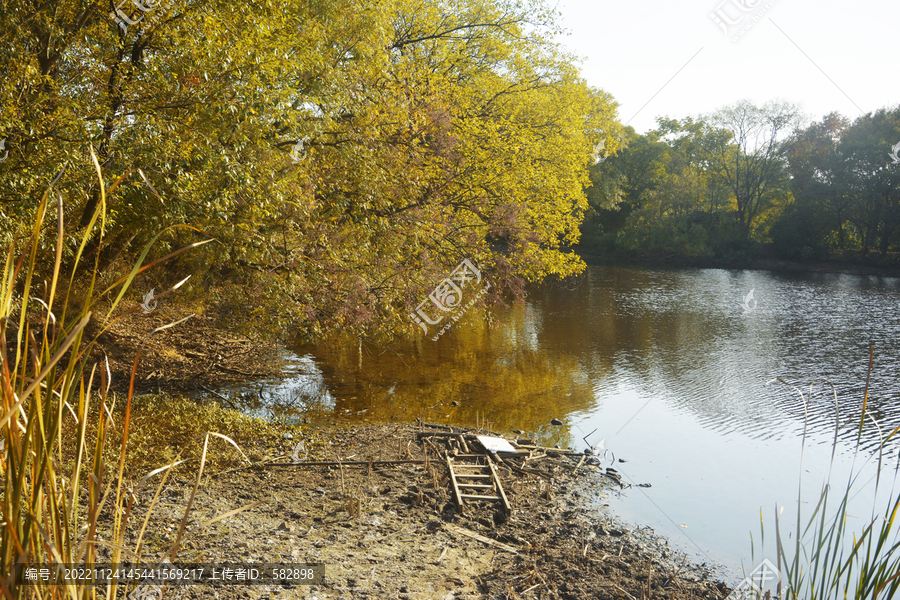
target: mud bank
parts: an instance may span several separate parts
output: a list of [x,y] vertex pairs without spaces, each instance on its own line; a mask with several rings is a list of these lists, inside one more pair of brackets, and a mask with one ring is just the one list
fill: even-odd
[[[496,501],[465,502],[465,515],[458,513],[445,456],[455,450],[422,436],[431,430],[421,424],[345,425],[325,424],[286,431],[282,451],[249,465],[204,476],[173,563],[319,563],[325,575],[317,585],[212,587],[203,585],[169,587],[164,598],[271,598],[448,600],[455,599],[655,599],[724,598],[728,591],[706,567],[696,566],[647,530],[629,530],[598,501],[619,483],[577,457],[561,452],[538,451],[495,467],[511,508],[508,515]],[[144,561],[159,561],[170,550],[195,481],[184,470],[161,493],[145,538]],[[149,488],[136,492],[135,517],[141,520],[156,490]],[[272,465],[294,461],[336,463],[327,465]],[[221,519],[232,510],[253,507]]]

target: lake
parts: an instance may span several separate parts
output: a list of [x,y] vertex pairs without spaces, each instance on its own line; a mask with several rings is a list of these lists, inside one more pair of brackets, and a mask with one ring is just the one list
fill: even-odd
[[[851,471],[858,474],[848,524],[860,530],[878,500],[879,511],[889,496],[894,469],[887,473],[875,498],[873,453],[880,441],[877,426],[867,419],[855,453],[871,345],[875,345],[867,409],[884,436],[900,425],[900,278],[710,269],[661,269],[590,266],[579,280],[533,290],[525,304],[502,310],[491,327],[473,311],[435,340],[423,334],[410,341],[380,345],[349,340],[294,347],[294,372],[288,380],[263,385],[260,409],[269,416],[310,421],[329,415],[351,420],[436,422],[488,427],[503,434],[519,429],[534,433],[544,444],[582,448],[602,443],[617,457],[615,466],[628,484],[649,483],[649,488],[632,487],[597,499],[626,520],[665,535],[699,561],[725,565],[727,577],[737,577],[741,564],[749,572],[763,557],[776,562],[772,547],[760,548],[760,510],[765,520],[767,546],[771,546],[776,507],[783,507],[782,532],[796,531],[798,484],[804,512],[816,504],[831,461],[836,422],[838,441],[831,479],[840,494]],[[797,391],[779,382],[767,383],[777,376],[798,387],[810,399],[806,411]],[[884,464],[898,463],[897,443],[889,443]],[[838,392],[838,409],[827,384],[809,385],[818,378],[827,378]],[[550,425],[551,417],[564,421],[562,426]],[[757,547],[751,562],[751,534]]]

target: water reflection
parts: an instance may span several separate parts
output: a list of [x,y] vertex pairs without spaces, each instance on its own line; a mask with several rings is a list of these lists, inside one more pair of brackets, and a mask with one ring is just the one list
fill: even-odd
[[[805,417],[813,430],[830,432],[836,418],[831,388],[824,383],[814,387],[806,416],[798,395],[786,386],[765,384],[778,375],[809,393],[808,383],[823,377],[835,385],[839,398],[840,435],[845,441],[855,440],[872,343],[876,348],[867,410],[888,431],[900,424],[900,393],[894,376],[900,363],[900,317],[895,309],[900,299],[900,279],[839,275],[710,270],[652,270],[592,266],[576,286],[543,288],[531,294],[528,302],[502,313],[497,327],[491,329],[473,312],[436,342],[422,336],[381,346],[351,338],[293,347],[297,377],[288,381],[241,389],[245,397],[257,396],[280,417],[289,418],[310,410],[374,420],[415,420],[472,424],[488,419],[498,431],[519,429],[556,435],[547,425],[550,418],[595,413],[617,389],[632,388],[636,397],[652,399],[691,414],[705,427],[723,434],[738,432],[761,440],[801,432]],[[865,429],[865,448],[877,448],[879,439],[875,428]],[[746,293],[754,288],[757,307],[748,313],[742,305]],[[582,436],[564,427],[558,441],[575,442]]]
[[563,445],[571,441],[566,428],[549,427],[549,419],[575,411],[590,411],[596,406],[588,375],[572,353],[548,351],[539,340],[541,328],[534,311],[524,306],[506,314],[502,326],[492,329],[477,319],[455,327],[436,342],[424,338],[383,347],[355,340],[341,340],[295,349],[314,357],[335,400],[336,412],[340,414],[365,412],[366,418],[377,420],[408,421],[420,418],[428,422],[473,424],[486,422],[497,431],[529,430]]

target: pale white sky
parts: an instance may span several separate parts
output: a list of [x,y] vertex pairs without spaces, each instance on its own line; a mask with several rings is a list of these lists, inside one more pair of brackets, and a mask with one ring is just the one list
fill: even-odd
[[[583,59],[582,72],[589,84],[611,93],[619,104],[619,119],[642,133],[655,127],[656,116],[679,118],[707,113],[745,98],[760,104],[777,98],[799,103],[810,120],[818,120],[834,110],[853,120],[866,112],[900,104],[900,3],[896,0],[724,0],[560,0],[557,6],[569,35],[557,40]],[[728,36],[710,15],[716,13],[732,22]]]

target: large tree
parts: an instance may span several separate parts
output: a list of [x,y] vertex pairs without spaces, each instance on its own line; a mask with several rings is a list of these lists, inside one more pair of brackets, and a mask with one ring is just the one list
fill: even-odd
[[840,160],[836,180],[838,190],[848,190],[851,203],[848,219],[860,233],[863,255],[867,254],[870,247],[875,246],[883,256],[887,253],[900,230],[900,165],[894,164],[889,153],[893,144],[900,139],[900,107],[892,110],[883,109],[860,116],[843,134],[837,149]]
[[755,221],[762,211],[777,199],[785,197],[788,181],[787,163],[785,157],[788,137],[800,123],[800,111],[792,103],[773,101],[760,107],[745,100],[719,110],[704,119],[712,126],[731,135],[718,136],[708,148],[709,165],[731,192],[734,202],[736,218],[743,240],[748,241]]
[[831,113],[821,120],[795,133],[788,147],[787,156],[789,163],[793,201],[786,209],[773,233],[774,241],[783,252],[793,254],[804,248],[824,252],[830,241],[831,231],[835,233],[835,246],[843,250],[847,241],[846,225],[851,212],[851,196],[840,174],[842,160],[838,152],[838,144],[842,135],[850,125],[847,119],[836,113]]
[[[107,244],[112,253],[134,249],[170,224],[185,222],[199,226],[221,241],[181,268],[206,272],[206,283],[278,328],[297,327],[312,336],[335,330],[416,330],[406,315],[464,257],[495,277],[494,293],[521,292],[524,282],[577,273],[584,265],[567,247],[577,240],[586,202],[587,168],[593,146],[602,139],[615,149],[615,104],[607,93],[589,88],[576,71],[573,58],[549,41],[556,30],[553,13],[539,3],[498,0],[315,2],[261,0],[250,4],[126,2],[115,7],[72,0],[38,6],[15,0],[0,7],[0,55],[7,59],[0,68],[0,135],[10,153],[0,170],[1,228],[7,234],[32,211],[40,192],[68,160],[69,166],[58,184],[66,197],[67,224],[83,228],[100,198],[84,159],[89,144],[95,146],[108,179],[125,178],[110,200]],[[163,241],[171,246],[185,241],[168,235]]]
[[776,240],[781,247],[792,252],[804,246],[823,252],[833,249],[856,248],[865,255],[875,246],[884,256],[893,245],[900,227],[900,171],[891,159],[892,140],[900,139],[900,109],[882,109],[873,113],[862,115],[852,123],[834,112],[795,134],[788,151],[795,200],[776,227]]

